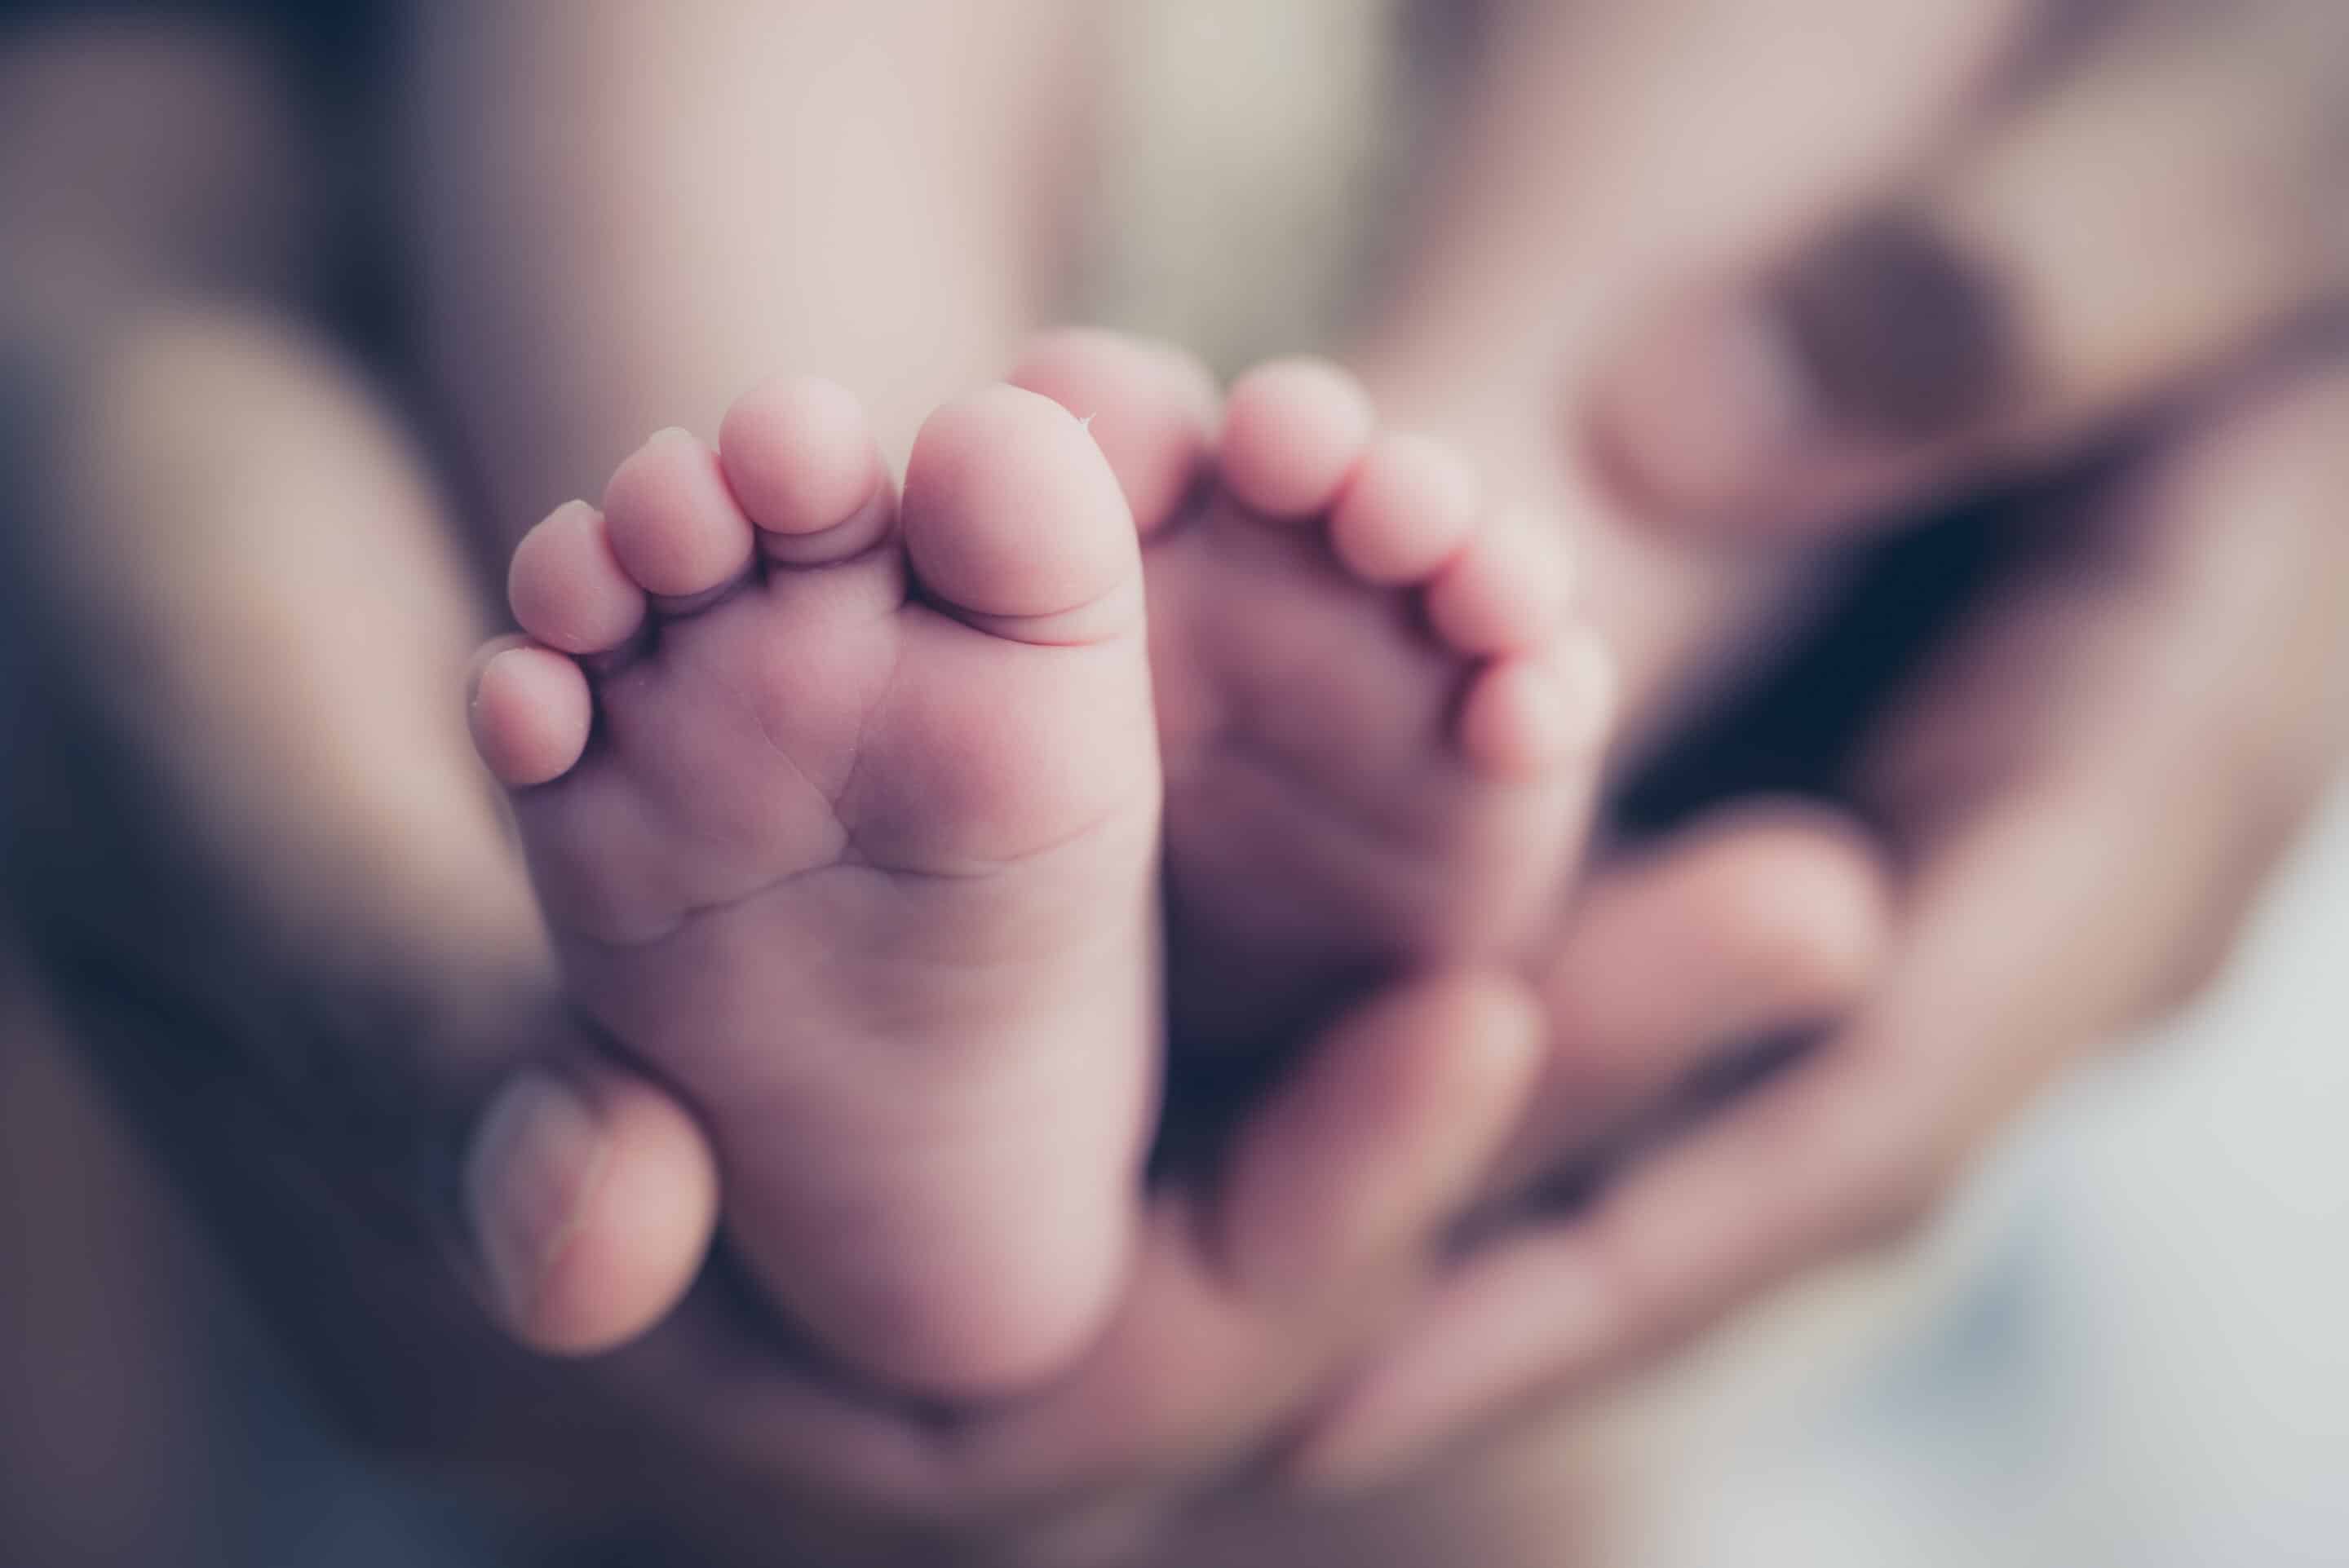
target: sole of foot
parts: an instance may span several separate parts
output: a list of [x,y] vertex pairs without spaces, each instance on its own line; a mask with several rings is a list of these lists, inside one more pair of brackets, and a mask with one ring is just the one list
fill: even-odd
[[1080,420],[1034,392],[999,385],[941,407],[922,428],[898,494],[854,397],[829,383],[789,379],[751,393],[729,412],[716,445],[663,431],[618,467],[600,504],[561,507],[521,542],[510,570],[510,603],[524,634],[485,649],[471,699],[476,746],[510,798],[576,1005],[616,1049],[676,1086],[706,1121],[721,1161],[727,1236],[758,1282],[816,1343],[856,1372],[926,1397],[984,1398],[1043,1379],[1082,1350],[1113,1303],[1131,1246],[1160,1036],[1155,880],[1161,806],[1136,521],[1110,463]]
[[1091,413],[1104,450],[1122,451],[1162,522],[1143,534],[1156,696],[1166,786],[1166,869],[1175,1039],[1208,1053],[1294,1043],[1366,986],[1418,969],[1504,957],[1538,934],[1558,901],[1585,829],[1611,692],[1599,639],[1571,615],[1564,531],[1547,517],[1488,506],[1472,467],[1442,442],[1378,428],[1367,397],[1345,373],[1315,360],[1275,361],[1236,381],[1218,419],[1203,370],[1174,358],[1157,373],[1171,389],[1129,408],[1100,397],[1080,403],[1092,344],[1081,335],[1041,345],[1018,378]]

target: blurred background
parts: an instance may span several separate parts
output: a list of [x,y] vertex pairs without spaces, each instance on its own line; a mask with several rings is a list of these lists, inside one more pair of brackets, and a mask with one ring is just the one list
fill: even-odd
[[[2306,1568],[2349,1564],[2349,797],[2341,798],[2296,851],[2222,982],[2184,1017],[2078,1078],[2015,1131],[1899,1279],[1810,1291],[1704,1353],[1634,1447],[1618,1557],[1624,1568],[1794,1564]],[[490,1519],[352,1457],[316,1424],[149,1160],[119,1126],[31,975],[0,970],[0,1564],[484,1565],[527,1557]],[[1114,129],[1081,284],[1085,314],[1174,337],[1228,367],[1264,349],[1326,340],[1380,248],[1379,217],[1407,153],[1428,63],[1400,57],[1401,7],[1336,0],[1143,0],[1123,8]],[[72,201],[39,174],[61,151],[19,133],[46,98],[87,91],[72,44],[96,28],[215,38],[228,59],[348,61],[384,41],[357,9],[279,7],[274,38],[191,6],[0,5],[0,196]],[[107,177],[146,196],[146,222],[204,231],[276,266],[266,216],[191,211],[160,173],[126,165]],[[277,170],[267,127],[212,121],[219,146],[188,150],[197,166]],[[55,212],[0,210],[0,248],[24,245]],[[365,94],[363,71],[309,90]],[[1229,266],[1233,233],[1252,236],[1241,277]],[[333,204],[333,179],[298,200]]]
[[2045,1565],[2323,1567],[2349,1562],[2349,1152],[2341,1135],[2349,1102],[2349,797],[2342,797],[2301,849],[2222,981],[2185,1016],[2084,1074],[2007,1138],[1897,1292],[1802,1302],[1701,1370],[1640,1502],[1627,1562],[1666,1568],[1723,1564]]

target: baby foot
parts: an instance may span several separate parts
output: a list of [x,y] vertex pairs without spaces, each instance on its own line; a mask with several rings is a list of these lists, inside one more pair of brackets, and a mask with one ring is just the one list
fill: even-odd
[[1187,442],[1164,428],[1203,401],[1164,395],[1128,408],[1078,384],[1086,346],[1063,340],[1039,352],[1019,377],[1087,414],[1105,451],[1143,453],[1152,494],[1172,494],[1198,475],[1169,454],[1210,457],[1216,488],[1144,538],[1162,763],[1164,767],[1172,1002],[1177,1040],[1211,1048],[1291,1042],[1361,987],[1402,971],[1467,958],[1501,958],[1534,935],[1551,908],[1585,823],[1606,700],[1605,664],[1595,638],[1567,616],[1565,551],[1555,528],[1484,511],[1472,470],[1445,446],[1408,435],[1375,434],[1368,400],[1349,377],[1312,362],[1273,363],[1235,384],[1211,454],[1203,414],[1191,414]]
[[510,572],[512,610],[527,634],[481,665],[473,712],[480,750],[512,794],[525,850],[576,1001],[618,1047],[677,1083],[707,1120],[722,1161],[730,1237],[762,1285],[831,1351],[867,1373],[931,1395],[996,1393],[1049,1373],[1078,1352],[1109,1307],[1125,1262],[1152,1096],[1158,1024],[1154,887],[1160,801],[1136,528],[1104,459],[1076,418],[1031,392],[999,386],[942,407],[919,435],[899,500],[854,399],[829,383],[771,385],[731,408],[715,450],[680,431],[658,434],[618,468],[598,509],[567,504],[523,540]]

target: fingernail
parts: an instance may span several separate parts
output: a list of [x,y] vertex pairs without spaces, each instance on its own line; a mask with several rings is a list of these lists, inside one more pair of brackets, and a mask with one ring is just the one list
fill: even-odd
[[1857,451],[1914,446],[1980,424],[2012,390],[2019,366],[2010,312],[1991,272],[1926,215],[1885,208],[1852,218],[1754,287],[1681,305],[1636,343],[1600,386],[1593,433],[1601,467],[1632,503],[1656,515],[1691,517],[1762,504],[1801,484],[1808,469]]
[[1992,272],[1924,215],[1881,210],[1841,226],[1776,280],[1771,294],[1819,421],[1878,442],[1918,441],[1946,434],[1983,419],[2010,391],[2019,366],[2011,313]]
[[533,1068],[517,1077],[499,1095],[483,1119],[468,1163],[465,1198],[481,1263],[499,1302],[516,1324],[528,1322],[546,1278],[577,1228],[581,1214],[609,1155],[609,1139],[599,1116],[585,1097],[560,1077]]
[[1599,386],[1592,428],[1595,454],[1605,480],[1642,515],[1672,520],[1719,513],[1766,486],[1773,475],[1795,459],[1811,420],[1808,386],[1783,325],[1760,298],[1733,296],[1684,304],[1638,338]]

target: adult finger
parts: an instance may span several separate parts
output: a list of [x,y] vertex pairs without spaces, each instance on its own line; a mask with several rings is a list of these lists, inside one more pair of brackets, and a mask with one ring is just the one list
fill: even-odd
[[485,1288],[506,1326],[524,1344],[553,1354],[584,1354],[611,1348],[649,1327],[680,1298],[700,1264],[717,1218],[718,1181],[711,1150],[697,1124],[672,1096],[635,1074],[584,1054],[565,1065],[528,1067],[507,1079],[476,1125],[466,1157],[463,1202]]
[[1459,975],[1413,983],[1376,998],[1326,1033],[1301,1068],[1239,1130],[1207,1196],[1164,1206],[1127,1310],[1070,1397],[1007,1423],[993,1437],[994,1452],[1066,1469],[1074,1454],[1121,1463],[1129,1475],[1181,1474],[1246,1458],[1338,1367],[1381,1331],[1440,1255],[1445,1234],[1516,1120],[1540,1058],[1541,1022],[1530,997],[1501,978]]
[[[532,1229],[571,1260],[553,1289],[488,1293],[523,1341],[579,1349],[643,1327],[698,1259],[692,1124],[651,1084],[630,1088],[560,1015],[528,885],[464,736],[461,682],[477,628],[430,481],[350,368],[284,324],[194,308],[151,313],[92,351],[39,351],[0,416],[0,452],[18,458],[28,527],[2,529],[13,711],[0,762],[9,793],[0,881],[67,1012],[220,1224],[292,1316],[326,1314],[322,1283],[289,1267],[288,1225],[348,1232],[354,1252],[391,1240],[446,1289],[445,1251],[481,1279],[515,1278]],[[463,1201],[466,1132],[509,1075],[532,1064],[572,1065],[597,1110],[555,1140],[550,1119],[507,1109],[495,1161],[474,1162],[474,1202]],[[676,1230],[603,1228],[649,1197],[674,1210]],[[535,1172],[531,1225],[508,1203]],[[601,1279],[597,1258],[626,1260],[624,1279]],[[502,1221],[489,1248],[469,1221]]]
[[1595,875],[1538,972],[1537,985],[1551,1039],[1540,1077],[1510,1148],[1489,1178],[1495,1191],[1516,1192],[1538,1175],[1615,1150],[1711,1069],[1727,1069],[1754,1049],[1805,1035],[1847,1014],[1878,975],[1891,926],[1889,869],[1873,838],[1837,812],[1800,802],[1762,800],[1726,807]]
[[1817,1259],[1903,1228],[1935,1199],[1985,1132],[2078,1050],[2177,1002],[2212,970],[2255,887],[2319,791],[2349,729],[2349,533],[2339,527],[2340,496],[2349,492],[2349,376],[2335,368],[2245,394],[2142,480],[2109,500],[2092,531],[2011,591],[1930,680],[1873,769],[1885,808],[1917,855],[1909,928],[1877,998],[1819,1053],[1638,1169],[1586,1219],[1500,1244],[1469,1264],[1396,1354],[1349,1394],[1300,1461],[1325,1479],[1371,1476],[1466,1426],[1667,1346]]
[[2342,284],[2349,246],[2337,150],[2349,114],[2349,16],[2335,5],[2277,3],[2212,8],[2148,3],[2108,7],[2095,36],[2071,40],[2068,71],[1992,108],[1952,146],[1864,199],[1757,273],[1663,302],[1598,382],[1589,428],[1600,465],[1628,499],[1651,517],[1696,525],[1814,531],[1882,514],[1896,503],[1978,478],[1985,466],[2041,460],[2122,412],[2160,397]]
[[[466,1099],[481,1107],[464,1134],[459,1190],[461,1261],[477,1293],[515,1339],[547,1354],[575,1355],[605,1351],[647,1330],[684,1295],[710,1245],[717,1221],[719,1184],[715,1154],[704,1131],[676,1094],[595,1047],[575,1022],[543,1006],[532,1025],[466,1064],[465,1076],[479,1085]],[[475,655],[469,689],[492,656],[523,639],[501,637]]]
[[1277,1099],[1243,1130],[1228,1159],[1215,1221],[1223,1265],[1241,1290],[1258,1302],[1359,1300],[1366,1278],[1427,1262],[1445,1223],[1472,1198],[1502,1141],[1524,1116],[1527,1091],[1541,1066],[1542,1022],[1531,997],[1488,979],[1429,981],[1385,997],[1333,1031]]

